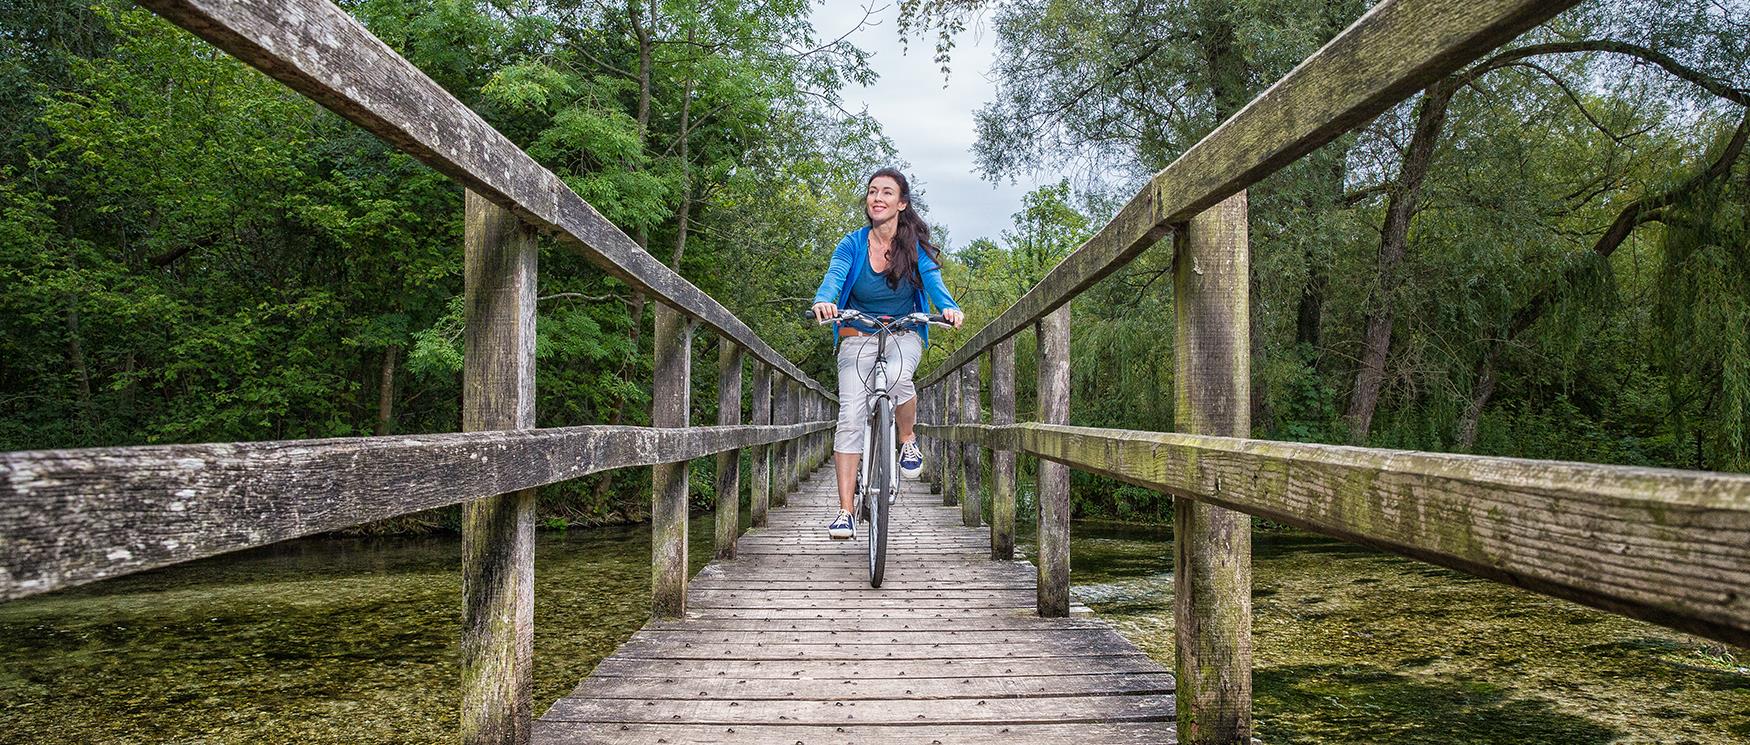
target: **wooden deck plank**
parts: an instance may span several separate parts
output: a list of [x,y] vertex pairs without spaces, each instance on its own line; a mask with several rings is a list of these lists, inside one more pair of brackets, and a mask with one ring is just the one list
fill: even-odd
[[670,745],[706,745],[718,743],[771,743],[817,745],[833,743],[898,743],[919,744],[999,741],[1007,745],[1060,745],[1064,743],[1099,743],[1113,745],[1151,745],[1175,742],[1175,728],[1172,722],[1019,725],[999,724],[954,725],[842,725],[828,726],[644,724],[536,721],[535,741],[555,745],[618,745],[622,743],[666,743]]
[[864,536],[843,542],[827,539],[824,526],[837,511],[829,473],[818,473],[790,495],[787,506],[769,511],[767,525],[740,537],[734,559],[711,563],[690,582],[684,619],[654,620],[608,657],[569,695],[553,704],[534,729],[538,743],[639,742],[954,742],[1000,739],[1006,742],[1174,742],[1174,681],[1170,673],[1101,622],[1087,617],[1044,619],[1036,615],[1036,569],[1025,561],[991,562],[986,530],[962,528],[959,510],[930,497],[912,481],[894,508],[888,572],[882,588],[868,588]]
[[722,678],[756,678],[837,679],[849,676],[864,678],[1011,677],[1026,675],[1095,675],[1119,673],[1163,673],[1162,666],[1138,651],[1129,655],[1013,660],[992,659],[868,660],[852,657],[782,661],[740,660],[660,660],[611,657],[600,662],[592,675]]
[[981,722],[1014,724],[1021,723],[1152,721],[1173,717],[1174,706],[1170,695],[1121,695],[1028,699],[896,699],[762,700],[647,699],[642,701],[566,697],[555,704],[543,718],[548,720],[635,723],[685,722],[695,724],[758,724],[785,722],[807,725],[882,724],[914,724],[926,722],[964,723]]
[[681,678],[667,677],[605,676],[588,678],[575,691],[573,697],[601,699],[660,699],[681,698],[711,700],[806,700],[867,698],[896,699],[1030,698],[1122,694],[1167,694],[1173,690],[1173,677],[1164,673],[1129,673],[1074,676],[1038,676],[896,679],[850,677],[834,679]]

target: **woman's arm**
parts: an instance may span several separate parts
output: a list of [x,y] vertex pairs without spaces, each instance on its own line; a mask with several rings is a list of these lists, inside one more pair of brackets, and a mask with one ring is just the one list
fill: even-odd
[[959,307],[950,294],[943,279],[940,265],[920,246],[918,254],[920,274],[926,294],[929,300],[939,311],[958,310]]
[[854,234],[848,234],[841,241],[836,248],[820,285],[813,300],[814,303],[838,303],[841,294],[856,252]]

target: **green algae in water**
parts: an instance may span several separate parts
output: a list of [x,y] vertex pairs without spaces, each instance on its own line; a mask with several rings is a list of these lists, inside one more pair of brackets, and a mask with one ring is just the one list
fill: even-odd
[[[454,537],[381,539],[311,538],[139,574],[0,605],[0,742],[171,743],[409,743],[454,741],[459,725],[460,541]],[[644,624],[649,612],[650,528],[643,526],[539,534],[536,551],[535,703],[538,712],[571,690],[597,663]],[[711,556],[711,522],[705,517],[691,521],[689,556],[695,571]]]
[[[1254,537],[1254,711],[1260,738],[1267,743],[1557,744],[1622,743],[1750,743],[1750,655],[1703,639],[1327,538],[1294,531],[1259,531]],[[1159,662],[1173,665],[1171,530],[1124,529],[1077,524],[1072,539],[1073,593]]]
[[[110,743],[394,743],[454,741],[458,725],[459,542],[454,538],[306,539],[0,605],[0,741]],[[1750,743],[1750,655],[1689,636],[1322,537],[1293,532],[1260,532],[1254,539],[1255,717],[1268,743]],[[648,526],[541,534],[537,543],[535,673],[537,711],[563,695],[646,621],[649,601]],[[1076,595],[1157,660],[1172,665],[1172,556],[1169,532],[1077,525],[1071,544]],[[702,516],[691,522],[690,562],[696,570],[710,555],[711,521]]]

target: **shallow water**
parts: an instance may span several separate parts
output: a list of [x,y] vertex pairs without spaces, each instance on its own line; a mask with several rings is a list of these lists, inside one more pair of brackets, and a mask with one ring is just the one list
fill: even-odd
[[[410,743],[454,741],[459,719],[460,541],[450,536],[411,538],[317,538],[294,541],[0,605],[0,742],[169,743]],[[604,657],[645,623],[649,603],[650,532],[648,526],[540,533],[536,551],[535,699],[538,711],[566,693]],[[689,555],[695,571],[711,556],[711,521],[704,516],[691,522]]]
[[[1323,537],[1292,531],[1260,531],[1254,535],[1254,710],[1260,737],[1267,743],[1551,743],[1750,743],[1750,655],[1699,638]],[[1157,660],[1171,667],[1173,633],[1171,532],[1077,525],[1072,543],[1073,593]]]
[[[453,741],[458,719],[459,542],[453,537],[387,539],[306,539],[0,605],[0,741],[120,743],[392,743]],[[1260,532],[1255,546],[1255,711],[1264,740],[1271,743],[1750,743],[1750,670],[1743,650],[1728,650],[1688,636],[1314,536]],[[535,672],[537,711],[562,695],[644,622],[648,601],[648,527],[542,533],[537,546]],[[1171,666],[1171,549],[1167,533],[1077,525],[1071,548],[1076,595],[1163,663]],[[694,519],[690,552],[695,570],[710,556],[710,520]]]

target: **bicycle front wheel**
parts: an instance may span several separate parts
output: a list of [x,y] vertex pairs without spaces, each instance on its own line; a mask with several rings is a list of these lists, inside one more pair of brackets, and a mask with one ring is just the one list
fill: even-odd
[[877,402],[874,425],[871,429],[871,442],[866,443],[865,458],[869,459],[869,483],[865,485],[865,505],[868,515],[867,537],[869,560],[869,575],[871,587],[880,588],[883,579],[885,564],[893,482],[891,470],[894,464],[894,426],[891,400],[883,398]]

